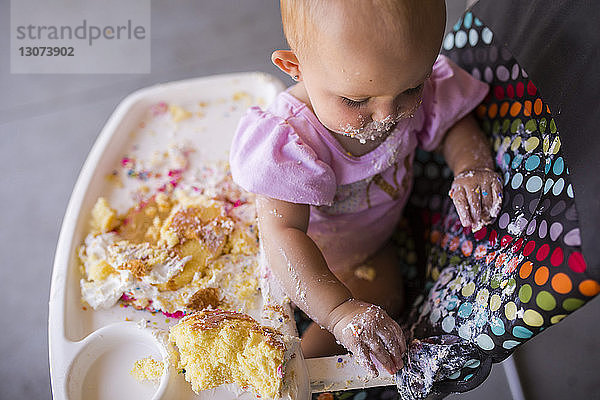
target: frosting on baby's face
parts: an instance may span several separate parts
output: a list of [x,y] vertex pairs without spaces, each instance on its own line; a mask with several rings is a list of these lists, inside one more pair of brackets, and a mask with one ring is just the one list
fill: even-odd
[[372,6],[365,6],[368,2],[332,2],[321,17],[319,28],[309,46],[298,55],[300,78],[310,100],[310,105],[322,124],[332,132],[354,137],[364,143],[370,139],[374,140],[389,133],[401,119],[411,117],[420,105],[424,83],[428,77],[439,51],[444,29],[445,9],[443,1],[419,2],[405,11],[404,17],[398,20],[397,25],[388,23],[378,23],[382,10],[373,10]]

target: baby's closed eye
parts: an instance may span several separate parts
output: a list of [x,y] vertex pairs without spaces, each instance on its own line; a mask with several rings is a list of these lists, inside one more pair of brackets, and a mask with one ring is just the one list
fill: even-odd
[[[349,98],[344,96],[339,96],[343,104],[351,108],[360,108],[366,105],[370,99],[369,97],[360,100],[354,99]],[[411,96],[419,94],[422,90],[424,86],[424,83],[422,83],[417,86],[408,89],[401,93],[401,96]]]
[[351,108],[359,108],[367,103],[369,99],[368,98],[360,100],[353,100],[342,96],[341,99],[342,103],[346,105]]

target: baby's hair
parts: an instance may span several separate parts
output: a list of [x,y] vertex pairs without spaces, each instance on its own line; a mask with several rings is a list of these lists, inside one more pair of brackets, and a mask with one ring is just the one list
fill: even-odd
[[317,5],[318,1],[306,0],[280,0],[281,15],[284,34],[289,45],[292,50],[297,52],[306,47],[306,38],[309,32],[313,32],[315,28],[314,23],[314,14],[320,11],[321,7]]
[[310,40],[319,30],[319,24],[327,24],[327,19],[321,18],[326,12],[326,6],[339,1],[346,3],[351,3],[355,7],[363,7],[365,11],[365,18],[372,18],[372,22],[386,28],[381,31],[396,34],[403,28],[399,22],[406,20],[406,16],[412,14],[412,10],[417,7],[420,0],[413,1],[407,0],[280,0],[281,13],[284,33],[290,47],[294,51],[298,53],[306,49]]

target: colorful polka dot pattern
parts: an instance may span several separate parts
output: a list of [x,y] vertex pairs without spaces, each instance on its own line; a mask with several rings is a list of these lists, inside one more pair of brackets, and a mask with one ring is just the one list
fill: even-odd
[[[516,347],[548,327],[560,322],[566,315],[580,307],[600,292],[600,284],[586,275],[586,263],[580,248],[581,242],[573,189],[561,148],[559,130],[539,90],[506,48],[495,44],[492,32],[468,11],[444,39],[442,47],[447,55],[477,78],[490,84],[490,91],[485,102],[475,110],[483,129],[491,139],[497,166],[504,178],[503,209],[495,222],[475,233],[463,228],[450,201],[444,195],[451,173],[436,157],[419,151],[414,168],[415,184],[410,203],[419,209],[430,228],[427,255],[428,280],[425,286],[429,292],[415,303],[413,331],[418,338],[452,333],[477,344],[483,353],[498,361],[507,357]],[[456,379],[463,379],[474,372],[465,367],[456,373]],[[431,172],[437,168],[441,173]]]
[[[475,233],[463,228],[447,195],[452,174],[439,155],[419,151],[415,158],[413,191],[403,219],[394,237],[406,280],[406,292],[415,309],[410,319],[414,336],[423,337],[453,334],[476,343],[483,354],[501,361],[520,345],[546,328],[559,322],[599,293],[600,284],[586,275],[586,264],[580,248],[581,242],[573,188],[570,182],[568,169],[562,154],[559,132],[550,110],[536,86],[506,48],[495,44],[493,32],[468,11],[445,37],[442,46],[445,53],[474,76],[490,84],[490,94],[476,112],[484,130],[491,138],[497,165],[504,178],[504,202],[502,211],[496,222]],[[315,394],[312,399],[397,399],[396,389],[373,389]],[[471,359],[459,370],[448,377],[453,380],[467,382],[474,374],[482,360]],[[429,240],[426,249],[427,277],[417,267],[418,241],[413,240],[426,233]]]

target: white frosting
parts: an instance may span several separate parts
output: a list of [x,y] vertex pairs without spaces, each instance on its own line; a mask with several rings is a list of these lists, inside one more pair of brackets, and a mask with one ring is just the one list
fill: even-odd
[[180,259],[176,258],[172,258],[168,259],[166,263],[158,263],[153,266],[152,269],[148,275],[142,277],[142,281],[148,284],[158,284],[167,282],[181,271],[182,271],[185,265],[192,257],[191,256],[187,256]]
[[[107,309],[114,305],[122,295],[134,282],[131,272],[126,270],[122,270],[117,274],[111,274],[105,279],[98,282],[81,279],[80,284],[83,298],[93,309]],[[80,249],[80,257],[83,263],[86,275],[90,273],[92,266],[100,260],[108,260],[108,248],[114,243],[117,238],[116,234],[111,232],[98,235],[89,234],[85,240],[85,246]]]
[[182,258],[172,257],[167,258],[166,262],[153,265],[152,269],[148,275],[143,276],[141,280],[136,280],[132,273],[126,269],[118,269],[118,267],[133,259],[141,259],[150,247],[147,243],[124,247],[118,245],[118,235],[112,232],[98,235],[89,234],[85,240],[85,246],[80,249],[80,257],[83,263],[86,275],[90,273],[92,266],[100,260],[107,261],[116,272],[111,274],[101,281],[89,281],[81,278],[80,284],[83,298],[93,309],[106,309],[116,304],[123,294],[127,292],[132,292],[134,298],[152,300],[155,308],[163,308],[158,298],[159,290],[151,284],[165,283],[182,270],[192,256]]
[[246,203],[232,209],[230,213],[233,217],[238,219],[248,224],[252,224],[255,223],[257,217],[255,204],[251,203]]
[[80,280],[82,295],[83,299],[94,309],[106,309],[111,307],[116,304],[125,291],[132,287],[135,283],[131,273],[128,271],[119,271],[119,274],[112,274],[102,281],[101,282],[87,281],[83,279]]
[[85,246],[80,248],[80,257],[84,264],[86,274],[89,274],[89,269],[92,265],[91,260],[108,260],[108,247],[117,240],[118,236],[112,232],[97,235],[88,234],[85,240]]

